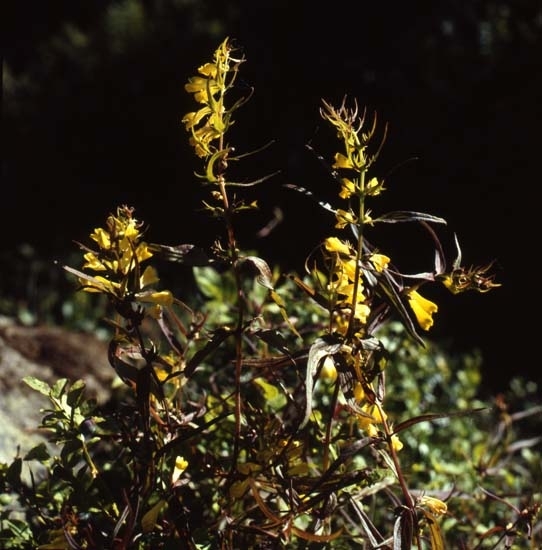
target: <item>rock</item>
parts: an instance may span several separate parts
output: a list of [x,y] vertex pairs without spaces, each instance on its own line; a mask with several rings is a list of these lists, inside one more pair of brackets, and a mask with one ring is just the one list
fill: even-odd
[[105,403],[111,395],[115,373],[107,360],[107,342],[101,340],[93,334],[70,331],[64,328],[55,326],[40,326],[28,327],[19,325],[7,318],[0,318],[0,420],[2,428],[2,437],[0,437],[0,462],[9,463],[17,456],[23,456],[31,448],[42,441],[46,441],[46,435],[39,430],[43,407],[50,407],[50,403],[46,397],[29,387],[22,379],[27,376],[33,376],[51,385],[61,378],[68,378],[71,382],[80,379],[85,381],[87,389],[85,395],[95,398],[99,403]]

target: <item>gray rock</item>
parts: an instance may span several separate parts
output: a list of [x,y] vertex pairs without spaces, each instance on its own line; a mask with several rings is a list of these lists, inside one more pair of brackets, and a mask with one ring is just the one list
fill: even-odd
[[15,324],[12,320],[0,317],[0,462],[11,463],[16,456],[22,456],[38,443],[46,441],[46,434],[39,429],[43,409],[50,407],[50,403],[46,397],[28,386],[22,379],[27,376],[32,376],[44,381],[51,385],[61,378],[66,378],[72,382],[79,379],[84,380],[87,388],[86,395],[94,398],[100,403],[106,402],[110,396],[115,374],[107,359],[107,343],[92,334],[73,332],[61,327],[49,326],[26,327]]

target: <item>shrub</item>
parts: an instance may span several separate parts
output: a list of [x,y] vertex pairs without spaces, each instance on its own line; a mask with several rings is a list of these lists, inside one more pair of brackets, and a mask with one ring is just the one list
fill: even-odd
[[[196,176],[209,193],[203,205],[209,215],[222,221],[225,235],[207,251],[192,244],[170,246],[149,242],[145,225],[128,205],[119,206],[80,248],[85,253],[82,268],[64,267],[77,278],[81,291],[107,297],[110,338],[108,360],[125,385],[107,406],[99,407],[85,396],[85,381],[58,380],[52,387],[34,378],[25,381],[51,399],[42,421],[60,452],[54,457],[43,444],[2,467],[2,535],[4,548],[76,549],[83,548],[394,548],[526,548],[538,538],[539,458],[534,450],[540,438],[521,438],[540,418],[533,385],[517,383],[515,390],[489,404],[477,398],[481,357],[459,356],[421,336],[432,327],[439,306],[423,295],[428,285],[442,285],[454,294],[468,291],[487,292],[497,287],[490,265],[464,267],[457,237],[455,257],[450,263],[436,231],[446,220],[426,213],[405,210],[375,215],[371,202],[385,191],[384,180],[371,173],[386,136],[375,118],[347,98],[337,107],[323,100],[320,114],[337,135],[340,151],[334,154],[330,181],[338,187],[338,205],[320,203],[334,221],[328,237],[307,257],[305,274],[285,273],[239,243],[236,223],[242,213],[259,207],[242,196],[246,187],[265,183],[271,175],[252,182],[236,183],[228,178],[228,166],[245,158],[227,140],[235,116],[252,94],[237,96],[236,76],[245,60],[226,38],[186,86],[198,107],[182,119],[203,170]],[[426,272],[404,274],[373,240],[373,233],[380,224],[420,224],[435,247],[435,263]],[[168,259],[193,275],[197,290],[182,296],[161,286],[154,260]],[[47,475],[28,486],[21,481],[22,464],[36,460],[46,466]],[[522,391],[522,411],[511,411]],[[305,188],[289,186],[313,199]]]

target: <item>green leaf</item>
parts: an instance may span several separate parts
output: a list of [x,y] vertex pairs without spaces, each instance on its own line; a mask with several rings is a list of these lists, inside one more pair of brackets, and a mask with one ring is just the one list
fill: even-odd
[[9,466],[6,474],[6,478],[9,483],[13,486],[18,486],[21,482],[22,462],[21,458],[16,458]]
[[33,389],[44,395],[49,396],[51,391],[51,387],[47,383],[32,376],[27,376],[23,378],[23,382],[24,382]]
[[271,298],[275,304],[279,307],[279,310],[283,319],[287,324],[289,328],[290,328],[297,338],[302,339],[301,335],[299,333],[292,323],[287,313],[285,303],[283,299],[278,295],[276,291],[272,290],[271,289],[270,294]]
[[68,393],[67,398],[67,403],[72,407],[76,407],[80,404],[86,385],[83,380],[76,380],[71,386]]
[[59,378],[52,387],[51,392],[51,396],[58,399],[62,396],[68,384],[68,379],[66,378]]
[[61,455],[63,463],[66,467],[74,467],[81,459],[81,451],[83,444],[82,440],[76,439],[70,439],[64,443],[64,446],[61,451]]
[[50,455],[44,442],[32,448],[24,457],[24,461],[37,460],[41,462],[49,459]]
[[277,387],[269,383],[262,378],[256,378],[252,381],[258,385],[267,404],[272,408],[278,410],[286,405],[286,396],[282,393],[281,393]]
[[194,277],[198,287],[205,296],[219,300],[221,299],[223,294],[221,277],[217,270],[211,267],[194,267],[193,269]]

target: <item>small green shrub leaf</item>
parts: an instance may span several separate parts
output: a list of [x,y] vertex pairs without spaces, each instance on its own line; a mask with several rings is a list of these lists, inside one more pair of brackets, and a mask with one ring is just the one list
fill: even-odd
[[45,382],[32,376],[27,376],[23,378],[24,382],[33,389],[44,395],[48,396],[50,395],[51,387]]
[[37,460],[41,462],[46,460],[50,458],[50,455],[44,442],[40,444],[34,447],[25,455],[24,460],[27,461],[33,460]]

